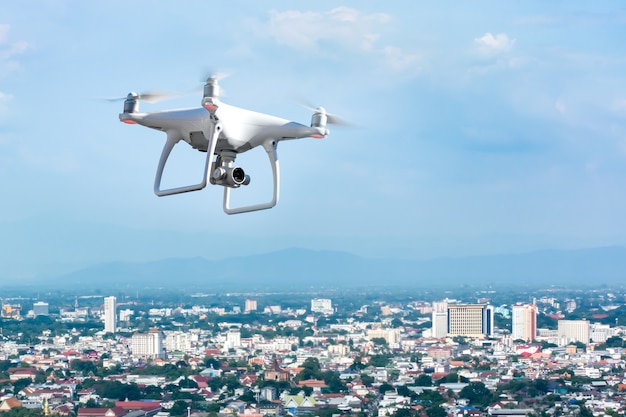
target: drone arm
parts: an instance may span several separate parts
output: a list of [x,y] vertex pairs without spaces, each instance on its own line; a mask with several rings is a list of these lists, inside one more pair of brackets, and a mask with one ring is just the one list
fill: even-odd
[[197,184],[186,186],[162,190],[161,187],[162,174],[168,158],[175,144],[181,140],[177,131],[168,131],[166,143],[163,148],[157,169],[154,186],[154,191],[157,196],[164,196],[200,190],[204,188],[207,184],[208,173],[210,168],[212,159],[221,127],[220,123],[215,123],[210,135],[206,159],[203,178],[201,182]]
[[263,203],[235,208],[230,208],[230,187],[224,187],[224,193],[223,208],[225,213],[230,214],[235,214],[273,208],[277,203],[279,198],[280,176],[279,163],[277,153],[277,141],[273,140],[269,140],[264,143],[263,146],[268,155],[273,175],[273,199],[265,203]]

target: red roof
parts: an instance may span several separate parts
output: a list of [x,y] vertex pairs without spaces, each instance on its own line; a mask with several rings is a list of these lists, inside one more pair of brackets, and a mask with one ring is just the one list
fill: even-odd
[[208,387],[208,381],[212,379],[211,378],[206,376],[198,375],[192,375],[191,377],[197,384],[199,389],[200,388],[204,388]]
[[327,386],[323,380],[320,380],[311,379],[307,380],[303,380],[298,383],[299,388],[300,387],[327,387]]
[[78,413],[78,417],[105,417],[110,416],[121,417],[127,414],[126,410],[118,406],[110,408],[79,408]]
[[158,409],[162,407],[158,401],[115,401],[116,408],[119,407],[123,408],[125,410],[141,410],[149,412]]

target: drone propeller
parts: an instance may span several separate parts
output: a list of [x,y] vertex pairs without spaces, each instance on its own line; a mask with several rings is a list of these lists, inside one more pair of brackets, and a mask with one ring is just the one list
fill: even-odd
[[204,75],[201,80],[201,82],[205,82],[203,83],[209,82],[212,80],[218,82],[230,76],[231,74],[230,72],[224,71],[217,71],[212,68],[208,67],[204,72]]
[[314,106],[307,102],[303,102],[302,106],[315,113],[322,114],[326,116],[327,120],[327,124],[330,124],[344,126],[350,126],[352,124],[336,115],[329,113],[322,107]]
[[159,91],[149,91],[151,92],[140,93],[130,92],[127,96],[123,97],[111,98],[107,98],[104,100],[111,101],[122,101],[128,99],[133,99],[153,104],[165,100],[178,96],[179,94],[167,92]]

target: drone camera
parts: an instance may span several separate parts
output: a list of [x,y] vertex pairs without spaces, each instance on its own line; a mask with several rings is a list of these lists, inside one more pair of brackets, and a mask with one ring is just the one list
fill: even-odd
[[214,171],[211,177],[211,183],[229,187],[236,188],[242,185],[248,185],[250,182],[250,176],[245,174],[245,172],[242,168],[238,167],[230,167],[226,168],[222,167],[217,167]]

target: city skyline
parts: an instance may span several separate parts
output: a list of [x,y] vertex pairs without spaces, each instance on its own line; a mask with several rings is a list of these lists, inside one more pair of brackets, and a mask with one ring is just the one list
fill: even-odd
[[[624,326],[609,326],[582,320],[559,319],[548,329],[542,328],[531,343],[517,340],[501,326],[492,334],[484,334],[486,314],[508,317],[509,327],[514,325],[513,309],[520,306],[520,294],[512,291],[506,296],[518,301],[492,309],[487,295],[499,297],[494,291],[477,292],[480,304],[469,304],[454,297],[441,302],[428,302],[404,294],[404,300],[379,298],[375,304],[363,307],[357,294],[348,302],[344,293],[325,298],[295,294],[239,294],[236,301],[220,298],[202,300],[199,294],[188,296],[195,302],[184,307],[165,299],[126,303],[124,324],[114,338],[93,326],[107,313],[101,302],[114,297],[81,296],[92,318],[63,316],[42,317],[4,321],[0,361],[6,367],[0,372],[10,383],[2,387],[2,409],[25,407],[34,413],[69,414],[84,417],[114,413],[120,417],[142,413],[178,417],[193,415],[284,416],[295,411],[329,415],[348,412],[363,417],[380,414],[417,416],[414,402],[424,405],[426,415],[447,416],[465,414],[504,416],[546,413],[557,414],[583,410],[608,414],[626,409],[621,381],[624,377]],[[542,316],[623,308],[624,296],[607,287],[604,292],[539,290],[530,306],[537,306]],[[459,309],[453,320],[477,322],[456,333],[434,339],[427,325],[431,313],[451,308]],[[274,305],[260,314],[252,310],[244,313],[241,305],[269,304],[282,297],[302,308],[282,308]],[[79,309],[76,296],[67,294],[62,305]],[[47,327],[32,327],[38,323],[48,323]],[[18,359],[20,367],[10,366]]]

